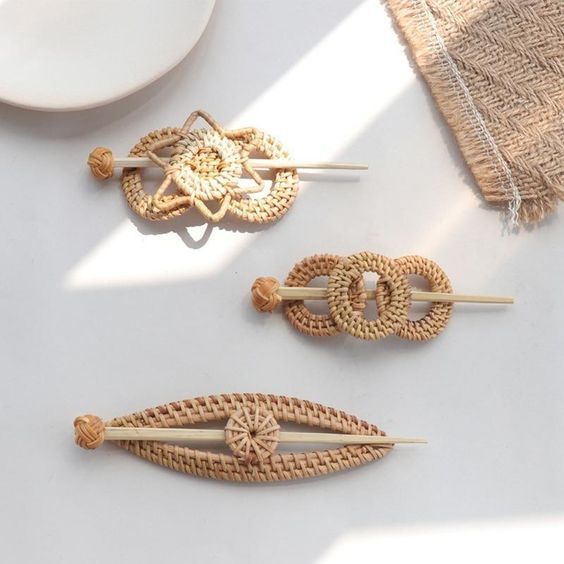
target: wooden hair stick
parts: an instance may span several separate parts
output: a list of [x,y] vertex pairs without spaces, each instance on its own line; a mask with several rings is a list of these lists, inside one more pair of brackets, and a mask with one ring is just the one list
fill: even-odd
[[[364,164],[321,162],[308,162],[277,159],[251,159],[246,161],[251,167],[259,169],[289,169],[293,168],[308,169],[366,170],[368,169],[368,165]],[[146,157],[113,157],[113,164],[114,168],[146,168],[159,166],[154,161]],[[170,159],[162,156],[161,159],[164,163],[168,163]]]
[[[513,304],[515,300],[511,297],[507,297],[483,295],[471,295],[411,290],[411,297],[413,302],[467,303],[498,304]],[[304,300],[326,300],[328,296],[328,292],[327,288],[310,287],[299,287],[279,286],[276,292],[282,301]],[[365,290],[366,299],[376,299],[376,290]],[[261,279],[259,278],[255,283]]]
[[[221,429],[158,428],[112,427],[107,425],[104,429],[104,440],[117,441],[125,440],[142,441],[154,440],[159,441],[217,442],[225,442],[225,431]],[[398,444],[427,443],[426,439],[414,438],[332,433],[302,432],[287,432],[281,431],[278,436],[278,443],[309,443],[346,445],[347,444],[366,444],[381,445]]]

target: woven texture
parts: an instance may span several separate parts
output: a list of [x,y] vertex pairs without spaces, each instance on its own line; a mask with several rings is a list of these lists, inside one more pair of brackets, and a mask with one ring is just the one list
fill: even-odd
[[[292,205],[298,192],[298,177],[296,169],[276,169],[271,188],[266,195],[253,198],[252,195],[262,191],[264,183],[259,174],[250,166],[249,157],[251,153],[261,155],[267,159],[290,160],[290,155],[275,138],[254,128],[231,130],[223,129],[207,112],[197,111],[192,114],[182,128],[164,128],[156,130],[143,137],[129,153],[129,157],[148,157],[163,169],[164,179],[154,194],[148,193],[144,187],[141,169],[123,169],[122,188],[129,205],[141,217],[151,220],[166,220],[182,215],[194,207],[209,221],[218,222],[228,214],[249,222],[264,223],[275,221],[284,215]],[[94,174],[99,178],[111,178],[113,163],[107,149],[99,148],[91,153],[88,162]],[[198,116],[208,122],[212,128],[192,130],[191,127]],[[173,151],[169,163],[158,157],[157,152],[168,148]],[[245,171],[254,184],[245,188],[240,182]],[[210,203],[219,207],[215,212],[209,207]]]
[[262,462],[273,454],[278,445],[280,427],[275,419],[273,414],[255,405],[246,405],[231,415],[225,428],[225,440],[236,458],[251,464]]
[[[407,277],[401,270],[397,268],[394,260],[379,254],[367,252],[361,252],[344,258],[336,264],[335,269],[331,272],[328,283],[328,301],[330,314],[336,325],[341,331],[345,331],[358,338],[369,340],[375,340],[383,338],[396,332],[407,320],[408,309],[411,302],[411,291]],[[389,294],[389,299],[385,308],[379,310],[378,318],[374,320],[368,319],[353,307],[353,302],[350,297],[350,289],[364,274],[369,272],[378,274],[379,280],[386,284]]]
[[410,46],[416,62],[429,85],[438,105],[455,134],[462,151],[487,201],[507,208],[513,221],[533,222],[540,220],[556,209],[559,200],[564,199],[564,2],[560,0],[388,0],[392,13]]
[[[454,303],[433,302],[428,313],[419,320],[406,319],[394,332],[398,337],[409,340],[428,340],[440,334],[446,326],[452,314]],[[418,256],[406,256],[395,259],[395,265],[403,275],[417,275],[426,279],[429,283],[431,292],[446,293],[453,293],[453,289],[448,278],[444,272],[436,263],[429,259],[424,259]],[[378,310],[385,310],[391,302],[391,294],[387,285],[384,281],[379,281],[377,285],[376,302]]]
[[[307,425],[327,430],[349,434],[384,435],[377,427],[344,412],[318,404],[290,397],[259,394],[225,394],[174,402],[107,421],[106,426],[139,427],[178,427],[227,420],[226,440],[233,452],[233,456],[215,452],[204,451],[156,441],[119,441],[118,445],[136,455],[168,468],[197,476],[222,480],[249,482],[279,481],[313,477],[356,467],[381,458],[390,451],[391,446],[349,445],[338,448],[306,452],[279,453],[274,451],[277,434],[277,423],[283,422]],[[77,442],[87,443],[96,440],[89,431],[85,437],[77,434]],[[241,432],[253,434],[255,445],[240,438]],[[82,432],[84,425],[80,420],[78,431]]]
[[[285,306],[285,312],[292,326],[302,333],[315,336],[332,336],[341,332],[330,314],[317,314],[310,311],[303,301],[290,301]],[[339,262],[340,256],[326,254],[307,257],[295,265],[285,281],[285,286],[297,287],[309,285],[311,281],[320,276],[329,276]],[[366,306],[366,299],[363,280],[359,278],[349,287],[348,298],[351,302],[351,306],[354,311],[362,312]]]
[[[313,313],[302,300],[291,300],[285,306],[285,312],[292,326],[304,334],[317,337],[333,336],[345,332],[364,340],[377,340],[393,334],[404,339],[418,341],[429,340],[439,335],[445,328],[452,314],[453,303],[432,302],[428,313],[416,320],[408,320],[408,311],[411,304],[411,289],[408,276],[417,275],[427,279],[431,292],[454,293],[446,273],[434,261],[418,256],[406,256],[394,259],[370,252],[362,252],[345,257],[326,254],[307,257],[295,265],[284,283],[290,287],[307,287],[316,277],[328,276],[327,290],[328,314]],[[271,276],[256,279],[252,287],[251,294],[254,307],[260,312],[272,312],[281,301],[278,282]],[[376,288],[377,319],[367,319],[364,313],[367,297],[363,276],[367,273],[375,273],[379,276]]]

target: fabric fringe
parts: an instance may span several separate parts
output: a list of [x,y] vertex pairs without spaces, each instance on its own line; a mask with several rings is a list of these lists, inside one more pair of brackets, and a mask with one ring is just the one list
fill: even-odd
[[[564,113],[564,92],[557,87],[564,84],[564,4],[556,0],[551,13],[546,7],[552,0],[544,1],[542,14],[533,10],[540,3],[536,0],[526,0],[519,3],[507,0],[388,0],[389,7],[412,52],[417,65],[428,84],[438,106],[454,133],[463,154],[485,198],[489,203],[506,208],[511,224],[537,222],[557,208],[558,200],[564,198]],[[539,26],[550,26],[551,35],[540,48],[523,44],[523,24],[531,27],[525,33],[533,34]],[[554,16],[554,26],[544,21],[537,25],[533,18],[546,19],[547,13]],[[532,72],[542,65],[548,69],[545,74]],[[547,82],[546,97],[538,93]]]

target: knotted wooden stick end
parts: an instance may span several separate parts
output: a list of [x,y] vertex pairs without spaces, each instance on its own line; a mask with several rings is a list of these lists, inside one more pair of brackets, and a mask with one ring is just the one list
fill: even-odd
[[253,305],[258,312],[271,312],[281,303],[282,299],[278,292],[280,285],[277,279],[273,277],[259,277],[254,281],[251,291]]
[[87,163],[90,168],[93,175],[97,178],[103,180],[111,178],[114,172],[114,160],[112,151],[108,148],[104,147],[96,147],[89,155]]
[[104,422],[96,415],[89,414],[77,417],[74,421],[75,437],[76,444],[82,448],[90,450],[98,448],[104,442],[105,430]]

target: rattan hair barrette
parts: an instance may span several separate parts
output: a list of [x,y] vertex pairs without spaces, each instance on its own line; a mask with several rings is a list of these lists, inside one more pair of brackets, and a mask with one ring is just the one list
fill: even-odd
[[[86,449],[96,449],[105,441],[115,441],[117,445],[142,458],[180,472],[213,479],[247,482],[260,482],[290,480],[319,476],[359,466],[381,458],[397,443],[424,443],[426,440],[387,436],[380,429],[345,412],[311,402],[284,396],[257,394],[224,394],[174,402],[110,420],[106,423],[93,414],[77,417],[74,422],[76,443]],[[282,443],[316,444],[334,445],[324,450],[294,452],[280,451],[276,448]],[[298,432],[281,430],[280,423],[307,425],[331,432]],[[202,450],[188,446],[180,446],[179,441],[193,445],[218,443],[228,447],[227,454],[218,449]],[[185,426],[226,421],[224,429],[190,429]]]
[[[298,191],[298,168],[327,169],[367,169],[366,165],[331,163],[305,163],[292,161],[283,146],[272,136],[253,127],[231,130],[225,129],[206,112],[194,111],[181,128],[168,127],[156,130],[143,137],[132,149],[128,157],[114,158],[111,150],[103,147],[95,148],[89,156],[88,163],[94,176],[100,179],[112,178],[116,166],[124,168],[121,182],[123,191],[130,207],[141,217],[151,220],[167,220],[181,215],[194,207],[209,221],[218,223],[227,213],[249,222],[267,223],[277,220],[286,213],[293,203]],[[161,167],[165,178],[153,195],[145,191],[140,169],[153,166]],[[274,169],[274,177],[269,192],[262,196],[265,184],[257,169]],[[211,128],[191,129],[197,118],[203,118]],[[168,148],[172,151],[170,157],[158,156],[158,152]],[[245,172],[250,180],[246,183],[241,181]],[[251,158],[256,153],[266,158]],[[212,211],[209,203],[220,208]]]
[[[346,257],[326,254],[308,257],[296,264],[289,274],[283,287],[274,277],[257,278],[252,287],[252,302],[259,312],[272,312],[280,302],[285,301],[285,312],[292,326],[302,333],[313,336],[332,336],[344,331],[360,339],[375,340],[394,334],[404,339],[415,340],[427,340],[439,335],[446,326],[452,314],[453,303],[460,302],[495,304],[513,304],[513,298],[492,296],[478,296],[454,294],[450,281],[444,272],[434,261],[418,256],[406,256],[396,259],[369,252],[363,252]],[[430,311],[419,320],[408,320],[408,311],[411,303],[416,301],[431,302]],[[304,305],[304,300],[328,300],[329,314],[315,314]],[[430,291],[418,291],[410,287],[408,275],[418,275],[429,281]],[[376,299],[378,319],[367,319],[363,314],[368,299]],[[376,273],[379,277],[375,290],[366,290],[362,276],[367,272]],[[308,287],[311,281],[320,276],[328,276],[327,288]]]

